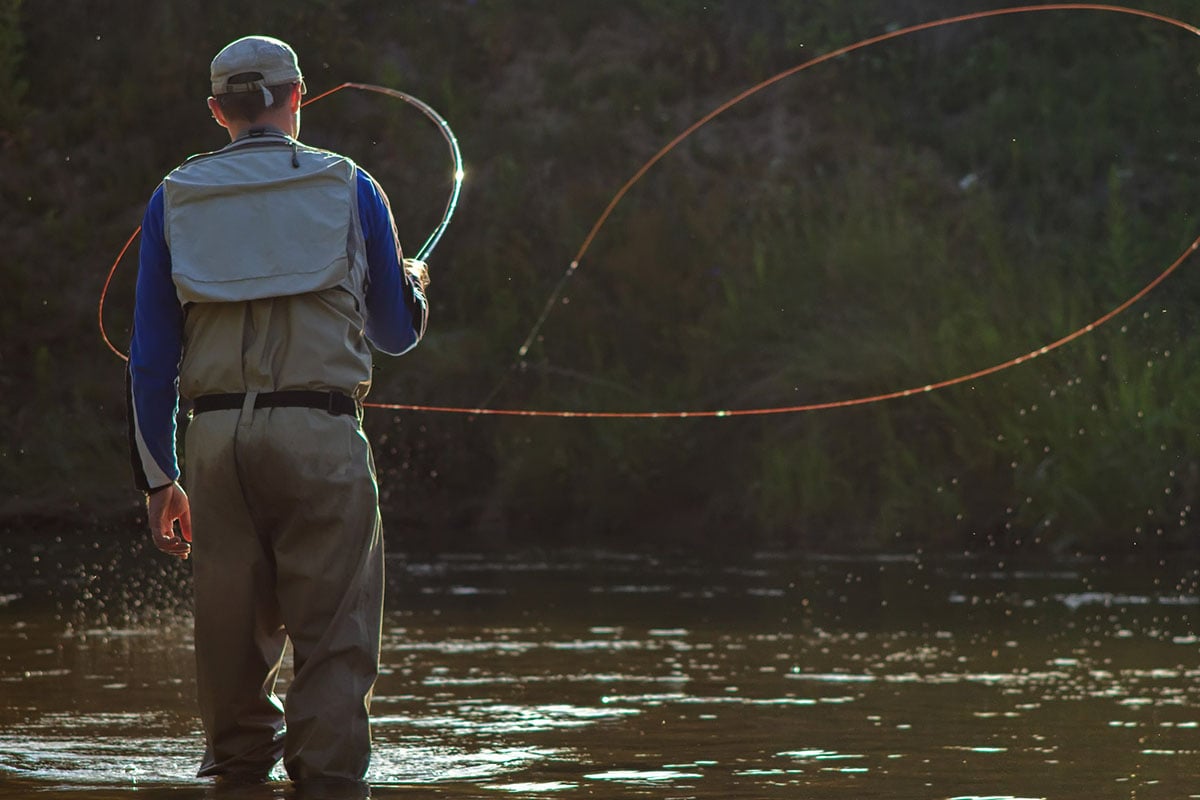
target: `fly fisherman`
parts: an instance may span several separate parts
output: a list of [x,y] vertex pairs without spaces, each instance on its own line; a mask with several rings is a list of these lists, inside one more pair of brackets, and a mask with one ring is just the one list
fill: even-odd
[[[364,795],[370,747],[369,704],[378,669],[383,599],[383,543],[374,464],[361,424],[361,402],[371,386],[372,357],[367,343],[394,356],[415,347],[425,330],[427,273],[423,263],[402,259],[387,197],[371,176],[344,156],[298,143],[304,82],[294,50],[277,39],[253,35],[230,43],[212,60],[210,111],[232,140],[224,149],[192,158],[167,175],[149,201],[143,224],[128,378],[131,447],[137,484],[147,493],[150,534],[161,552],[194,561],[196,678],[207,747],[199,774],[232,782],[263,781],[280,758],[298,787],[345,789]],[[192,402],[194,417],[185,430],[189,497],[179,483],[174,424],[180,396]],[[295,674],[284,705],[273,691],[287,637],[293,643]]]

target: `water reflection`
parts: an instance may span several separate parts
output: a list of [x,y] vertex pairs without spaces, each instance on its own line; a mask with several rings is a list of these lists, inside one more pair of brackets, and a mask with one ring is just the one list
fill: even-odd
[[[1195,625],[1197,570],[1184,564],[1144,572],[1085,561],[1050,570],[964,560],[759,558],[728,568],[642,558],[590,555],[558,560],[463,558],[407,564],[392,560],[382,674],[374,705],[375,754],[369,776],[374,797],[778,797],[1067,798],[1200,796],[1200,663]],[[0,795],[49,794],[55,797],[175,797],[296,797],[287,782],[255,787],[213,787],[194,779],[201,732],[195,717],[190,629],[185,615],[187,574],[133,575],[140,603],[123,603],[120,593],[131,577],[117,569],[108,581],[0,585],[0,749]],[[82,589],[106,601],[101,615],[79,598]]]

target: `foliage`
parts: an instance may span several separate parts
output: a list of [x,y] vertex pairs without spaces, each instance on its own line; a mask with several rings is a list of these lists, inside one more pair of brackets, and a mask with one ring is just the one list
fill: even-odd
[[[92,328],[101,275],[160,176],[187,154],[221,144],[203,106],[207,60],[223,43],[254,29],[296,44],[312,91],[351,79],[393,85],[426,99],[452,122],[468,159],[461,211],[433,259],[433,316],[427,341],[404,360],[379,359],[372,399],[445,405],[628,411],[784,407],[915,389],[914,396],[831,411],[701,420],[560,420],[378,413],[368,415],[388,517],[403,548],[540,545],[729,548],[1147,550],[1188,547],[1200,476],[1194,429],[1200,395],[1193,332],[1200,304],[1187,266],[1113,323],[1011,369],[926,394],[922,386],[1027,355],[1102,316],[1151,281],[1195,237],[1200,171],[1189,147],[1197,120],[1195,37],[1160,23],[1109,12],[1033,12],[948,27],[859,51],[773,85],[708,124],[645,174],[603,227],[527,355],[516,352],[603,207],[635,169],[687,125],[753,83],[841,45],[947,14],[936,0],[681,2],[666,0],[393,3],[341,0],[203,6],[74,0],[54,6],[0,0],[0,119],[25,123],[1,138],[0,211],[12,239],[2,281],[4,445],[0,452],[0,515],[126,515],[121,364],[104,355]],[[305,111],[305,139],[352,155],[388,187],[404,247],[413,251],[437,221],[447,185],[444,146],[424,121],[403,105],[345,92]],[[133,263],[122,265],[106,315],[115,341],[127,339]],[[1185,0],[1142,0],[1137,7],[1187,19]],[[983,0],[956,4],[955,14],[996,6]]]
[[20,67],[24,46],[24,39],[20,26],[21,0],[3,0],[0,4],[0,130],[5,138],[12,135],[12,131],[16,128],[21,116],[23,99],[29,83],[21,77]]

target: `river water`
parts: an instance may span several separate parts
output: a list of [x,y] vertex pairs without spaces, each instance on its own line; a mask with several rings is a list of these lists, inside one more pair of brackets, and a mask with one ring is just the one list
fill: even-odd
[[[375,750],[370,776],[374,797],[962,799],[1200,798],[1200,571],[1193,562],[1116,563],[1100,559],[1055,563],[905,556],[856,559],[759,554],[715,564],[643,555],[578,553],[390,559],[382,675],[373,705]],[[136,542],[69,546],[60,537],[0,547],[0,797],[200,799],[211,795],[207,783],[194,778],[201,737],[195,710],[187,567],[168,565]],[[283,781],[258,796],[286,797]]]

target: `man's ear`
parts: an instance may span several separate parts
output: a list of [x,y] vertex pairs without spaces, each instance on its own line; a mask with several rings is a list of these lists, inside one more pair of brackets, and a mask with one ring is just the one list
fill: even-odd
[[213,119],[217,121],[219,125],[225,128],[228,128],[228,123],[219,104],[215,99],[216,98],[210,96],[207,100],[207,104]]

